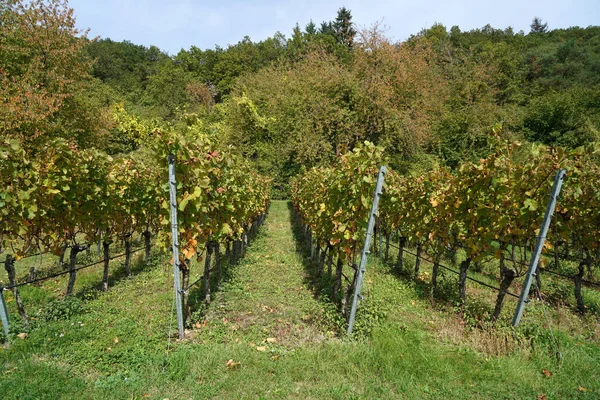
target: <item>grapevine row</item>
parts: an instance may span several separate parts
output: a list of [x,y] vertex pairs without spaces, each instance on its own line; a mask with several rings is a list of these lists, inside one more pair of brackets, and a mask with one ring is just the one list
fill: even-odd
[[[151,234],[155,234],[160,247],[167,249],[171,240],[167,156],[173,153],[177,159],[176,177],[178,184],[178,220],[182,259],[179,264],[185,282],[189,280],[189,268],[191,257],[203,255],[205,248],[213,248],[223,242],[228,248],[237,242],[263,218],[269,203],[270,180],[258,175],[229,148],[220,149],[205,135],[189,132],[183,134],[158,130],[146,139],[142,147],[134,153],[112,157],[93,149],[82,150],[63,140],[54,140],[35,153],[24,150],[16,140],[7,140],[0,144],[0,252],[10,251],[6,264],[10,283],[14,287],[14,260],[31,253],[46,249],[61,257],[67,247],[71,248],[67,294],[71,294],[75,283],[77,254],[90,245],[84,244],[102,241],[106,260],[110,244],[115,240],[123,240],[128,255],[131,251],[131,240],[134,235],[144,235],[148,255]],[[103,289],[108,290],[108,262],[104,264]],[[126,257],[126,268],[129,275],[129,257]]]
[[[498,259],[500,287],[492,319],[497,319],[502,309],[503,300],[515,278],[523,275],[527,267],[528,255],[536,240],[555,173],[560,168],[567,169],[568,181],[564,184],[551,230],[544,250],[547,256],[555,256],[556,269],[559,262],[558,247],[569,247],[568,255],[577,255],[578,269],[573,277],[578,310],[585,310],[581,288],[585,271],[590,271],[600,262],[600,211],[594,206],[600,199],[598,180],[600,169],[592,151],[567,152],[534,145],[523,146],[513,142],[502,142],[496,152],[476,163],[465,163],[456,172],[440,166],[419,176],[403,176],[392,170],[388,170],[378,216],[377,232],[386,238],[386,257],[393,237],[398,241],[397,268],[402,272],[404,248],[409,245],[416,249],[416,261],[411,276],[418,278],[421,258],[433,261],[432,286],[435,290],[442,259],[448,257],[454,261],[459,248],[465,256],[459,264],[458,292],[462,311],[465,306],[467,270],[489,259]],[[313,168],[297,178],[293,186],[293,201],[303,223],[308,227],[318,246],[340,257],[340,265],[354,263],[364,237],[377,168],[382,162],[382,149],[367,143],[342,157],[337,165],[331,168]],[[341,287],[341,279],[336,275],[334,297],[339,300],[338,292]]]

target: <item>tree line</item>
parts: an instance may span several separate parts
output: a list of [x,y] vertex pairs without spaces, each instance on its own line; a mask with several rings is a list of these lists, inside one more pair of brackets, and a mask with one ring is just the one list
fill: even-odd
[[494,134],[508,139],[571,148],[597,142],[600,123],[600,27],[553,29],[536,16],[528,33],[486,26],[468,31],[436,24],[399,43],[386,37],[384,27],[378,24],[359,31],[353,22],[351,11],[342,7],[333,20],[294,26],[291,37],[279,33],[258,42],[247,37],[224,48],[201,49],[194,46],[171,56],[157,47],[102,39],[91,39],[76,29],[73,14],[66,1],[9,1],[1,8],[0,58],[3,108],[0,112],[0,126],[7,136],[20,138],[33,150],[50,137],[61,137],[74,142],[81,148],[95,147],[110,154],[126,153],[139,148],[141,130],[123,128],[123,117],[145,126],[165,126],[175,130],[199,129],[221,145],[235,144],[237,152],[250,160],[261,173],[273,176],[278,196],[289,196],[289,180],[306,167],[330,163],[365,139],[384,147],[395,170],[405,174],[417,174],[439,166],[458,167],[461,163],[485,157],[495,150]]

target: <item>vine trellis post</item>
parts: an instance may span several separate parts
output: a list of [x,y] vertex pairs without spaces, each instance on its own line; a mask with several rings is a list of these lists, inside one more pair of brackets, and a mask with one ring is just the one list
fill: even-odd
[[4,297],[3,292],[4,292],[4,288],[0,287],[0,317],[5,335],[8,336],[9,332],[9,323],[8,314]]
[[174,287],[176,302],[177,319],[179,339],[184,339],[183,309],[181,285],[180,280],[179,255],[178,225],[177,212],[176,184],[175,169],[175,156],[171,154],[168,156],[169,174],[170,202],[171,219],[172,239],[173,269],[174,269]]
[[560,193],[566,172],[564,169],[559,169],[556,174],[550,196],[547,205],[543,221],[537,239],[536,244],[530,263],[519,299],[512,323],[512,326],[516,327],[519,323],[522,316],[525,305],[528,300],[529,292],[533,278],[536,274],[537,268],[543,247],[544,246],[551,219],[555,209],[558,197]]
[[369,250],[374,229],[376,215],[378,210],[379,200],[382,194],[384,180],[387,169],[385,166],[380,166],[376,187],[368,222],[367,231],[361,257],[351,309],[350,315],[348,323],[347,333],[348,337],[352,334],[358,302],[366,268],[367,259],[370,252]]

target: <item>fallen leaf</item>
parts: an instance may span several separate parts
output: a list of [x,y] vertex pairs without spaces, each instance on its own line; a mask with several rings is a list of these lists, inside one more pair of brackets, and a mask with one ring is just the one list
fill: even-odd
[[223,323],[226,324],[229,322],[227,318],[223,318]]
[[266,339],[265,342],[268,343],[276,343],[277,339],[276,341],[276,338],[270,337]]
[[109,347],[105,350],[108,352],[111,352],[112,349]]
[[257,345],[256,350],[260,352],[265,352],[266,350],[266,346],[258,346]]
[[542,394],[538,396],[537,395],[536,400],[547,400],[547,396],[544,394]]
[[19,337],[21,339],[25,339],[29,336],[28,335],[27,333],[21,333],[16,336]]
[[546,377],[551,377],[553,375],[552,372],[548,371],[550,370],[543,369],[542,372]]
[[115,337],[113,340],[115,344],[119,343],[119,341],[118,337]]
[[240,343],[241,339],[240,341],[240,338],[236,338],[235,341],[236,343]]
[[226,362],[226,368],[229,369],[233,369],[242,364],[240,363],[242,362],[236,362],[232,359],[231,359]]
[[249,343],[250,347],[255,347],[255,344],[253,343]]
[[143,393],[142,397],[146,398],[150,397],[150,394],[148,393],[144,394]]
[[588,389],[581,386],[579,386],[578,389],[580,392],[586,392],[590,391]]

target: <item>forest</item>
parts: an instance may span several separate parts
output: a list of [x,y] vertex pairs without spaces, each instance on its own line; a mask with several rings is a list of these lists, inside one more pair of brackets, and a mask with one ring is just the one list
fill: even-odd
[[172,56],[158,48],[88,36],[76,28],[73,12],[65,1],[35,1],[27,3],[13,0],[2,3],[0,44],[1,88],[0,128],[4,137],[18,140],[29,152],[38,153],[49,139],[62,138],[84,149],[93,148],[111,155],[135,152],[156,129],[202,132],[223,147],[231,145],[261,173],[274,177],[274,197],[290,198],[289,179],[307,167],[327,165],[365,139],[383,147],[390,166],[404,174],[418,174],[441,165],[455,168],[465,161],[477,160],[494,152],[498,137],[513,141],[530,142],[573,149],[597,143],[600,124],[600,27],[575,27],[553,30],[539,18],[533,18],[530,32],[514,32],[512,28],[486,26],[471,31],[435,24],[400,43],[387,39],[385,26],[378,23],[357,32],[349,9],[341,8],[333,20],[294,27],[290,38],[278,32],[259,42],[247,37],[224,48],[201,49],[193,46]]

